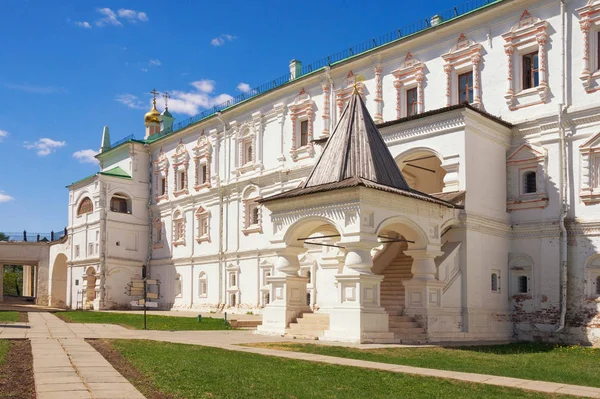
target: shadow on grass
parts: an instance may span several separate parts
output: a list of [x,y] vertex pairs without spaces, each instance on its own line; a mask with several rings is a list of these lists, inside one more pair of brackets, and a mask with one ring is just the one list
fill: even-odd
[[537,353],[545,353],[550,352],[563,345],[556,345],[538,342],[519,342],[515,343],[499,345],[466,346],[454,347],[451,346],[443,348],[451,350],[457,350],[469,352],[490,353],[490,354],[503,355],[528,354]]

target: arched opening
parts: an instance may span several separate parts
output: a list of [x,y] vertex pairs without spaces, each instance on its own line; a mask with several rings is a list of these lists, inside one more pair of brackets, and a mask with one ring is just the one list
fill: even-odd
[[80,203],[77,210],[77,216],[79,216],[87,214],[93,212],[93,204],[90,198],[89,197],[85,197]]
[[54,262],[52,270],[51,290],[50,297],[50,306],[55,307],[67,307],[67,257],[63,254],[58,254]]
[[110,202],[110,210],[113,212],[131,214],[131,199],[126,195],[122,193],[117,193],[112,196]]
[[93,267],[89,267],[86,271],[85,277],[86,283],[85,296],[85,300],[88,308],[93,306],[93,302],[96,298],[96,272]]
[[412,151],[405,155],[398,158],[397,163],[406,180],[410,187],[423,193],[429,194],[442,192],[444,187],[444,177],[446,173],[441,166],[441,161],[433,151],[424,149],[417,151]]

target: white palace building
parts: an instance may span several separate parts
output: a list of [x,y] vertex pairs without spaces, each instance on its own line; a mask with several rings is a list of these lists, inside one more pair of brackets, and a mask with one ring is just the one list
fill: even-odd
[[140,277],[142,264],[147,264],[150,278],[161,281],[159,308],[263,314],[259,334],[287,334],[336,341],[393,343],[534,339],[600,345],[600,0],[473,0],[467,4],[306,66],[294,59],[286,76],[214,109],[177,124],[166,106],[161,114],[154,105],[144,118],[144,139],[127,138],[111,145],[108,127],[103,131],[99,173],[69,185],[68,238],[50,249],[47,302],[55,307],[106,309],[128,307],[133,298],[124,294],[127,283]]

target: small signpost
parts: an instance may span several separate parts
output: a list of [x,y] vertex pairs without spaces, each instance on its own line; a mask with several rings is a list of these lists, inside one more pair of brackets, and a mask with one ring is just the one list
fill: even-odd
[[[157,300],[161,297],[160,292],[160,281],[155,279],[147,279],[147,269],[146,265],[142,265],[142,279],[132,280],[127,284],[125,294],[131,296],[142,296],[142,299],[134,300],[129,303],[133,306],[143,306],[144,316],[144,325],[143,329],[147,330],[146,312],[148,307],[154,308],[158,308],[158,303],[153,301],[147,301],[150,300]],[[150,291],[150,288],[155,286],[157,287],[156,292]]]

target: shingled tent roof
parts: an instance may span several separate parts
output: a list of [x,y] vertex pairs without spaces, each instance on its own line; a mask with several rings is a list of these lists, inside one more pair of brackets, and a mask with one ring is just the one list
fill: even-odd
[[411,189],[407,183],[370,115],[360,95],[355,91],[343,112],[320,157],[313,168],[306,182],[302,187],[268,197],[259,201],[264,202],[351,187],[362,186],[412,197],[448,206],[455,207],[452,203]]

